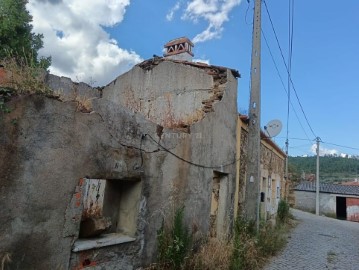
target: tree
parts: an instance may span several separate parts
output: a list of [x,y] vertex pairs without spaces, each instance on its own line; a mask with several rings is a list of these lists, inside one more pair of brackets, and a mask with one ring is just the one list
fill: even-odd
[[47,69],[51,63],[51,57],[44,57],[38,58],[38,50],[43,47],[43,35],[32,33],[32,17],[26,9],[27,0],[0,0],[0,60],[9,57],[13,57],[20,61],[21,59],[26,60],[28,64],[38,66]]

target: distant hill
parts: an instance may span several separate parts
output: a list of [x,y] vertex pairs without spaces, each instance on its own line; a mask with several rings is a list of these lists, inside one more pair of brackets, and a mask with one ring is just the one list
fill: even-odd
[[[359,158],[346,158],[334,156],[324,156],[320,158],[320,170],[319,174],[320,178],[320,181],[327,182],[338,182],[349,181],[359,177]],[[316,156],[311,156],[309,157],[289,157],[288,164],[289,170],[292,174],[294,179],[299,180],[303,178],[310,178],[310,175],[315,178],[316,170]]]

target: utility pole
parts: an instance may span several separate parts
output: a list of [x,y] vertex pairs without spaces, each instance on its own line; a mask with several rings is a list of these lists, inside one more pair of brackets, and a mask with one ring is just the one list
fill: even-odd
[[316,138],[317,146],[316,151],[317,155],[316,166],[316,215],[319,215],[319,187],[320,189],[319,184],[319,148],[320,138],[318,137]]
[[251,87],[249,109],[248,149],[247,156],[246,190],[244,215],[247,220],[256,220],[257,230],[259,229],[260,215],[259,217],[260,194],[260,118],[260,114],[261,70],[261,0],[255,0],[253,23],[252,52],[251,65]]

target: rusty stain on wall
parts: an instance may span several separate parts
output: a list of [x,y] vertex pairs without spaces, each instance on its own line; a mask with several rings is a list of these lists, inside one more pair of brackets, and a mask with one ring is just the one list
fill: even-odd
[[82,215],[82,219],[84,220],[88,218],[97,218],[102,217],[103,213],[103,209],[104,195],[106,184],[106,180],[96,179],[85,179],[85,189],[83,199],[83,204],[84,206]]
[[352,221],[354,221],[359,222],[359,198],[346,198],[347,214],[347,220]]

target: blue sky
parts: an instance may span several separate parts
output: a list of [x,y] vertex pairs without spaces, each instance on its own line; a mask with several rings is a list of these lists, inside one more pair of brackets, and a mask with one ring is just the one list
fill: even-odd
[[[239,70],[242,76],[238,82],[238,110],[243,113],[247,111],[249,99],[250,59],[251,58],[253,1],[239,0],[194,0],[190,1],[180,0],[151,1],[137,0],[94,0],[90,2],[77,0],[30,0],[28,8],[33,17],[34,31],[44,33],[44,47],[41,54],[53,56],[52,73],[67,76],[73,79],[104,85],[142,60],[150,58],[155,54],[162,55],[163,45],[170,40],[184,35],[195,41],[194,55],[196,59],[207,61],[211,64],[224,66]],[[319,136],[325,143],[321,144],[322,153],[330,153],[359,155],[359,130],[358,117],[359,85],[358,81],[359,63],[359,20],[358,16],[359,4],[358,0],[349,0],[344,2],[319,0],[315,1],[302,0],[294,2],[294,24],[292,70],[292,80],[307,118],[314,132],[310,131],[292,88],[291,97],[292,103],[289,120],[289,155],[313,155],[314,136]],[[262,37],[262,127],[272,119],[280,119],[283,123],[283,130],[275,140],[279,146],[284,147],[287,118],[287,95],[281,82],[265,42]],[[289,0],[266,0],[267,5],[286,61],[288,57],[288,16]],[[262,12],[262,27],[286,88],[287,86],[287,73],[263,3]],[[336,145],[348,146],[356,149],[344,148]]]

